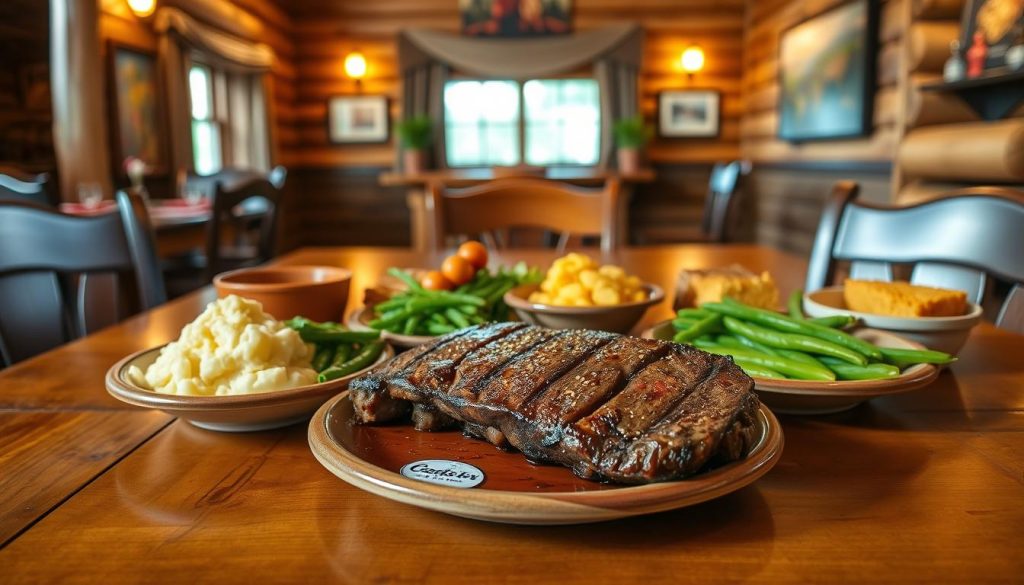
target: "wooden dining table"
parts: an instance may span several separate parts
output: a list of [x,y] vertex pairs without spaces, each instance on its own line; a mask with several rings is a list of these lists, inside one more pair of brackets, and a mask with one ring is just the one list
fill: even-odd
[[[104,373],[121,356],[174,339],[215,295],[205,289],[0,372],[0,582],[340,583],[762,583],[1021,583],[1024,574],[1024,338],[983,323],[973,331],[960,359],[924,389],[872,400],[846,412],[824,416],[779,416],[786,440],[778,465],[758,481],[719,499],[672,511],[591,525],[542,527],[486,523],[416,508],[361,491],[332,475],[310,454],[305,423],[273,431],[225,434],[204,430],[160,412],[140,410],[114,400],[104,391]],[[770,270],[784,294],[802,285],[804,259],[768,248],[749,245],[678,245],[624,250],[604,258],[672,291],[679,269],[741,264],[754,271]],[[389,267],[434,266],[440,257],[404,250],[376,248],[306,248],[279,258],[280,263],[343,266],[354,271],[348,310],[359,307],[363,292]],[[525,261],[544,267],[556,256],[551,251],[505,251],[493,259],[495,263]],[[648,312],[638,329],[670,316],[671,296]]]

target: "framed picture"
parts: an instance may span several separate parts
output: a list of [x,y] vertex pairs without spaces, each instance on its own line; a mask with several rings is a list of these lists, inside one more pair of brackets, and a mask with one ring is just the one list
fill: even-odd
[[986,48],[985,70],[1007,66],[1007,52],[1013,45],[1024,43],[1024,0],[969,0],[965,6],[962,21],[961,54],[966,58],[973,46],[980,45]]
[[720,120],[720,92],[712,90],[670,90],[659,93],[658,104],[658,136],[669,138],[686,137],[715,137],[719,136]]
[[877,42],[878,2],[871,0],[853,0],[798,24],[782,33],[779,54],[779,138],[794,142],[860,137],[871,133],[875,85],[875,49]]
[[160,174],[166,171],[166,162],[162,127],[163,119],[160,107],[161,93],[155,53],[112,43],[108,47],[112,83],[111,117],[113,129],[112,140],[115,157],[113,161],[115,169],[121,169],[123,161],[130,156],[137,157],[146,163],[149,174]]
[[388,101],[386,96],[335,96],[328,100],[328,135],[330,142],[338,144],[377,143],[387,142],[389,137],[389,120]]
[[459,7],[462,23],[462,34],[471,36],[494,37],[514,37],[565,34],[571,32],[572,0],[459,0]]

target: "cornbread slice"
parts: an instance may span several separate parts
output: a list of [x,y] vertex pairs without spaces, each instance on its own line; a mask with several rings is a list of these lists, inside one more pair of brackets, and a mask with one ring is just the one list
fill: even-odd
[[844,282],[844,298],[847,308],[860,312],[900,317],[917,317],[960,316],[966,312],[966,292],[916,285],[901,281],[891,282],[849,279]]
[[690,275],[689,285],[693,295],[693,305],[698,306],[707,302],[717,302],[728,296],[745,304],[774,310],[778,305],[778,290],[775,286],[775,282],[768,273],[739,275],[733,271],[719,271],[709,270],[702,274],[696,273]]

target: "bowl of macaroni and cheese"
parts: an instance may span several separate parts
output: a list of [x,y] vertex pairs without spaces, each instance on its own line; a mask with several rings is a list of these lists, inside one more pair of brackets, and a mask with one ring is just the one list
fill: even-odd
[[[346,389],[349,381],[366,369],[323,383],[317,383],[317,372],[312,368],[313,346],[302,340],[297,332],[264,311],[259,302],[233,295],[213,301],[193,322],[183,328],[178,339],[164,345],[127,356],[108,370],[106,380],[107,391],[116,398],[133,405],[157,409],[185,419],[199,427],[221,431],[254,431],[284,426],[306,419],[329,398]],[[372,367],[394,356],[393,349],[388,346]]]

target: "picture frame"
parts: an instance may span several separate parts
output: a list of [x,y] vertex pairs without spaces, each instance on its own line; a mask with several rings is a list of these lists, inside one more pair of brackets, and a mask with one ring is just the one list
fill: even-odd
[[721,123],[721,94],[718,90],[704,89],[686,89],[684,90],[666,90],[658,93],[658,136],[665,138],[714,138],[719,136]]
[[781,32],[778,56],[779,114],[778,137],[783,140],[796,143],[811,141],[848,139],[868,136],[872,132],[876,82],[876,51],[878,40],[879,3],[873,0],[851,0],[804,20]]
[[338,95],[329,98],[327,108],[327,129],[329,142],[333,144],[372,144],[388,142],[390,133],[390,118],[388,98],[382,95]]
[[572,20],[574,0],[459,0],[459,10],[461,21],[461,31],[464,36],[485,37],[531,37],[567,34],[572,32]]
[[110,41],[107,48],[110,94],[111,145],[114,156],[112,163],[117,174],[123,173],[123,163],[127,157],[137,157],[146,163],[146,175],[161,175],[167,172],[167,151],[162,86],[155,52]]
[[967,0],[961,20],[960,52],[966,60],[969,51],[974,44],[975,33],[980,33],[987,49],[984,70],[996,69],[1008,66],[1007,53],[1015,45],[1024,41],[1024,3],[1017,0]]

